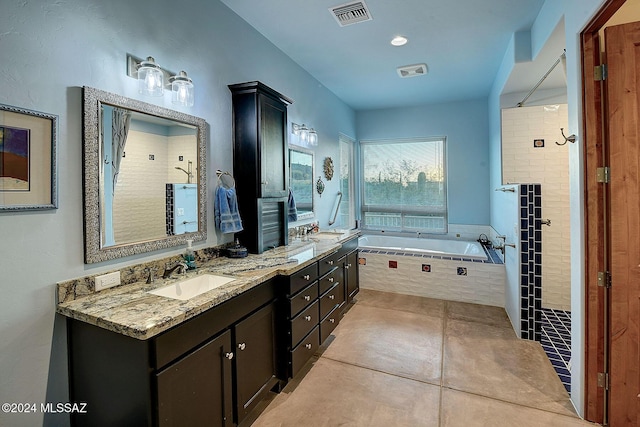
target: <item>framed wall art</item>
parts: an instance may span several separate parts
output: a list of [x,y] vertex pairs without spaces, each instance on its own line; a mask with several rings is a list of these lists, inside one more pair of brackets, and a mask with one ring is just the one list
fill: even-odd
[[45,113],[0,104],[0,212],[7,211],[40,210],[57,208],[57,175],[56,162],[57,116]]

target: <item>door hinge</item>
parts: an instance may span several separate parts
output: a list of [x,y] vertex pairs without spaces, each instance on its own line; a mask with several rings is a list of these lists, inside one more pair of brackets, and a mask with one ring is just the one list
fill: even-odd
[[598,373],[597,382],[598,387],[600,388],[604,388],[605,390],[609,390],[609,374],[607,373]]
[[596,171],[596,178],[598,183],[609,183],[610,181],[610,168],[608,167],[598,167]]
[[597,81],[602,81],[606,80],[607,76],[607,66],[606,64],[602,64],[594,67],[594,80]]
[[600,287],[610,288],[611,286],[611,276],[609,272],[603,272],[601,271],[597,273],[597,285]]

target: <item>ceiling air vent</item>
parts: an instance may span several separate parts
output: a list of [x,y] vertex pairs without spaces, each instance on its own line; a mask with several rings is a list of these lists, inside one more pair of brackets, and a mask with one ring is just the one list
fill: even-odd
[[423,64],[418,64],[403,66],[397,68],[398,75],[402,78],[406,78],[424,75],[428,74],[427,73],[427,68],[426,64],[422,63]]
[[359,1],[345,4],[329,8],[329,10],[341,27],[361,22],[372,20],[371,15],[364,1]]

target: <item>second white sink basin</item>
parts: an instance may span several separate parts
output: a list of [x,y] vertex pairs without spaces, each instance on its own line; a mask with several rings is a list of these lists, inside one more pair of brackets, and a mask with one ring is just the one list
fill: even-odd
[[210,274],[202,274],[189,279],[188,279],[148,292],[148,293],[160,296],[181,300],[186,300],[222,286],[237,279],[234,278]]
[[320,231],[322,232],[315,233],[310,235],[310,238],[327,239],[334,239],[339,237],[343,235],[343,234],[344,233],[340,232]]

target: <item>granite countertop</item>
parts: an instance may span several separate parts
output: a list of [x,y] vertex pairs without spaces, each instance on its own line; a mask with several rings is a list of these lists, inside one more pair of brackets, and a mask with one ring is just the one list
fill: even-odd
[[[296,239],[288,245],[267,251],[262,254],[251,254],[245,258],[235,259],[220,257],[198,266],[196,272],[189,272],[185,275],[175,275],[170,279],[158,279],[153,283],[138,282],[108,289],[58,304],[57,312],[68,317],[86,322],[128,336],[142,340],[151,338],[232,298],[278,275],[289,275],[319,259],[338,250],[342,243],[357,236],[359,232],[355,230],[348,230],[340,234],[322,235],[311,235],[305,240]],[[204,273],[210,273],[233,277],[234,281],[185,301],[149,294],[149,291]]]

